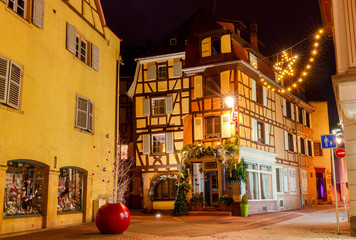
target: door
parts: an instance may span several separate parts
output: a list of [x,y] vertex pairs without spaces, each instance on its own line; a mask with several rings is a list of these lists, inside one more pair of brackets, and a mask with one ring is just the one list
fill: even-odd
[[205,202],[206,206],[216,206],[218,205],[217,201],[219,197],[218,177],[218,171],[205,171],[204,178],[204,192]]

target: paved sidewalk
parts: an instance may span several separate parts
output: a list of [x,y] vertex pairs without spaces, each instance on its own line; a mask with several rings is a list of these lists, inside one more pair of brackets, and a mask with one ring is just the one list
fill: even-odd
[[6,239],[20,240],[55,239],[103,239],[107,240],[116,239],[175,239],[179,240],[184,239],[197,239],[201,240],[220,239],[356,239],[350,236],[349,223],[342,219],[343,213],[340,214],[341,228],[341,235],[336,235],[336,228],[335,209],[330,206],[319,206],[298,210],[249,216],[248,218],[228,216],[195,216],[173,217],[168,215],[164,215],[160,217],[153,215],[145,215],[136,211],[132,211],[131,225],[123,235],[101,235],[97,229],[94,222],[67,227],[45,230],[13,236],[8,235]]

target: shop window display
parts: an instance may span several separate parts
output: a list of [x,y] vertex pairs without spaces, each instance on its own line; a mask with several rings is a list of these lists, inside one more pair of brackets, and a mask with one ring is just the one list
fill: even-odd
[[70,212],[81,211],[82,203],[81,204],[82,196],[82,185],[83,173],[77,169],[67,168],[61,168],[60,173],[58,187],[58,199],[57,212]]
[[44,182],[44,176],[45,168],[37,164],[31,162],[25,161],[8,161],[8,168],[6,172],[5,181],[4,213],[2,214],[5,216],[21,215],[30,214],[38,214],[42,213],[43,204]]

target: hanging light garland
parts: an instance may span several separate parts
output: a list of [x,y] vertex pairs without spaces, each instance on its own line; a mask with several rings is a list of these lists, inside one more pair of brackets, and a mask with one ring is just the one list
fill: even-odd
[[[289,48],[273,56],[277,56],[277,61],[273,67],[275,71],[276,75],[275,80],[279,82],[283,81],[287,78],[296,78],[296,80],[292,81],[291,85],[278,89],[278,92],[283,93],[287,91],[290,92],[294,89],[298,87],[308,76],[313,64],[315,63],[316,57],[318,53],[318,47],[320,46],[320,42],[324,36],[324,29],[320,29],[314,35],[314,40],[312,49],[309,57],[297,78],[296,70],[294,68],[298,62],[299,56],[288,53],[292,48],[301,43],[310,37],[306,38]],[[260,76],[259,74],[260,80],[264,86],[273,91],[276,91],[276,88],[270,85],[269,82],[264,79],[259,70]],[[256,68],[258,66],[252,66]]]

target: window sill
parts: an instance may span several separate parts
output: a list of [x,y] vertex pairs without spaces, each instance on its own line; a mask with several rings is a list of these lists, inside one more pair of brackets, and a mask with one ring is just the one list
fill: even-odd
[[81,211],[66,211],[62,212],[57,212],[57,215],[62,215],[77,214],[83,214],[83,212]]
[[91,132],[87,130],[82,129],[75,127],[74,128],[74,129],[80,132],[82,132],[90,135],[94,135],[94,132]]
[[22,214],[20,215],[9,215],[3,216],[3,219],[10,219],[19,218],[23,218],[38,217],[43,217],[43,215],[41,214]]
[[18,19],[22,22],[27,26],[31,28],[32,28],[32,26],[31,22],[24,18],[19,15],[7,6],[6,7],[6,11],[8,12]]
[[23,114],[24,112],[19,109],[16,109],[12,107],[6,105],[2,103],[0,103],[0,109],[2,109],[10,111],[16,113]]
[[166,153],[151,153],[150,156],[165,156],[168,154]]

